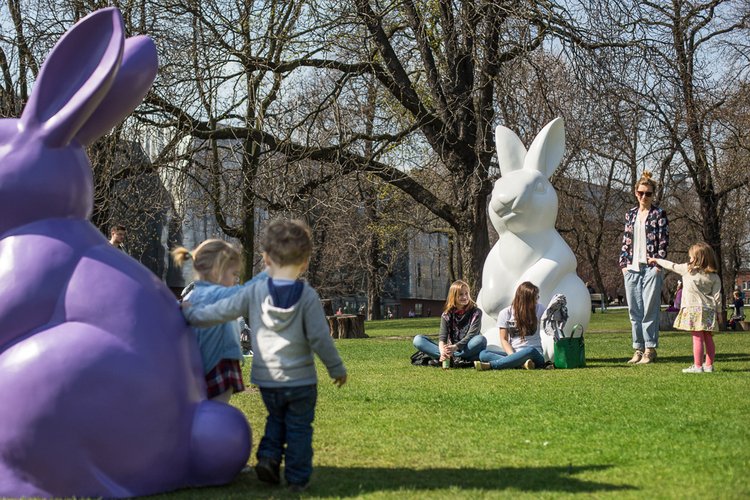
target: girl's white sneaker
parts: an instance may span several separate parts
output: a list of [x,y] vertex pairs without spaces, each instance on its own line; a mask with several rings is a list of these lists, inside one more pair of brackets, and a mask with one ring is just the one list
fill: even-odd
[[706,373],[711,373],[715,370],[713,370],[713,365],[704,365],[703,368],[703,372]]
[[691,366],[682,370],[683,373],[703,373],[704,371],[703,367],[692,365]]

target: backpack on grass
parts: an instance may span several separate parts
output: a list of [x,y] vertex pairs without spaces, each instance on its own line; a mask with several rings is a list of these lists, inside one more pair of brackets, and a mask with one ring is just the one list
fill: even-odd
[[415,366],[429,366],[429,362],[432,358],[424,352],[418,351],[411,355],[411,364]]

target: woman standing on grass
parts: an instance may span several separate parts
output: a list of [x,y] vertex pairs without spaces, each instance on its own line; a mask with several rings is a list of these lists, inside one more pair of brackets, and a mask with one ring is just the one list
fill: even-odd
[[459,280],[451,284],[446,302],[442,313],[438,344],[424,335],[418,335],[414,337],[413,344],[420,351],[430,356],[435,363],[450,360],[451,365],[455,367],[470,367],[474,361],[479,359],[479,354],[486,346],[486,338],[480,333],[482,312],[471,298],[469,286],[466,282]]
[[632,345],[635,351],[628,364],[646,364],[654,362],[656,358],[659,336],[660,299],[663,280],[663,273],[658,265],[648,263],[648,258],[665,258],[669,241],[668,222],[666,212],[662,209],[652,205],[657,186],[650,172],[645,172],[635,185],[635,194],[639,204],[626,213],[623,240],[619,264],[622,270],[627,301],[632,330]]
[[544,306],[538,302],[539,298],[539,288],[527,281],[520,284],[517,289],[511,305],[502,310],[498,316],[498,324],[501,343],[504,353],[485,350],[480,353],[479,360],[475,364],[476,370],[496,370],[522,367],[528,370],[543,367],[545,362],[539,329],[541,316],[544,312]]
[[[696,373],[713,372],[713,367],[715,355],[715,345],[713,339],[713,331],[717,330],[717,318],[722,307],[721,294],[721,281],[717,273],[717,265],[714,252],[707,243],[701,242],[691,246],[688,253],[690,262],[683,264],[676,264],[667,260],[649,258],[649,263],[654,263],[683,276],[684,290],[680,310],[674,323],[674,327],[679,330],[691,331],[693,339],[693,352],[694,364],[688,368],[681,370],[685,373]],[[704,362],[704,342],[706,358]]]

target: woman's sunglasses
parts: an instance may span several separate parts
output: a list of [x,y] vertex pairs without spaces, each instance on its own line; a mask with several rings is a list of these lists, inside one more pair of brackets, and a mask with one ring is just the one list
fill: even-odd
[[636,191],[636,195],[640,197],[644,197],[643,196],[647,197],[651,197],[653,194],[653,192],[649,191]]

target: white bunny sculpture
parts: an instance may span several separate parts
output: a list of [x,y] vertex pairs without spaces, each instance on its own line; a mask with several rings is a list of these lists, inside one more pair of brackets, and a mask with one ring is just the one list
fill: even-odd
[[[477,302],[483,313],[482,330],[491,349],[500,345],[498,329],[496,323],[499,312],[511,304],[517,285],[528,280],[540,289],[540,303],[546,306],[555,294],[565,294],[569,316],[564,333],[569,334],[574,325],[579,324],[586,330],[590,319],[590,296],[583,282],[576,274],[576,257],[555,228],[559,200],[549,179],[559,164],[565,151],[565,132],[562,118],[557,118],[545,126],[535,139],[527,152],[517,135],[506,127],[498,126],[496,130],[496,147],[502,176],[495,183],[489,207],[489,216],[500,238],[489,252],[484,264],[481,289]],[[546,358],[551,359],[553,352],[553,338],[542,333],[542,342]]]

